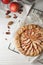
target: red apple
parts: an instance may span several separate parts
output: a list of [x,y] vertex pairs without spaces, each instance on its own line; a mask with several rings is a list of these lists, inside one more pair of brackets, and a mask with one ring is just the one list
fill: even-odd
[[10,10],[13,12],[17,12],[20,8],[20,4],[16,2],[12,2],[10,5]]
[[2,3],[7,4],[11,1],[9,0],[2,0]]

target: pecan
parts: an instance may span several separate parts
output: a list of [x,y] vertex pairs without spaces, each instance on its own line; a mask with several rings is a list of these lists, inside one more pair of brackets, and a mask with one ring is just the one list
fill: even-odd
[[11,18],[11,16],[10,15],[6,15],[6,18]]
[[8,24],[8,25],[12,25],[14,22],[13,21],[9,21]]
[[6,32],[7,35],[11,34],[9,33],[11,32]]

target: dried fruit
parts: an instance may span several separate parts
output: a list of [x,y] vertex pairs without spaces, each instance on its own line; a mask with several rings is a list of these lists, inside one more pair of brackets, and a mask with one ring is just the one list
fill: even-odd
[[8,26],[8,29],[10,29],[10,26]]
[[6,11],[6,15],[10,14],[12,12],[8,10]]
[[16,14],[15,13],[13,18],[17,18]]
[[20,15],[23,11],[23,9],[20,9],[18,12]]

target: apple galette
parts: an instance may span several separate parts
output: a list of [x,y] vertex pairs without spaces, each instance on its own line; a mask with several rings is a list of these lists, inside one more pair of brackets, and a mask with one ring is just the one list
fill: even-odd
[[29,24],[31,25],[26,25],[20,28],[16,33],[15,37],[16,45],[19,51],[23,54],[27,56],[36,56],[40,54],[43,50],[43,28],[39,26],[34,24]]

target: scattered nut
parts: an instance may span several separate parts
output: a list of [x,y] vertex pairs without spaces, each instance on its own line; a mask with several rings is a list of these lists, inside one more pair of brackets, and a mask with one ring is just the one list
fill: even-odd
[[6,32],[7,35],[11,34],[9,33],[11,32]]
[[4,39],[7,40],[7,38]]
[[[9,21],[8,24],[8,25],[12,25],[14,22],[13,21]],[[8,27],[9,29],[9,26]]]
[[23,11],[23,9],[20,9],[18,12],[20,15]]
[[20,8],[23,8],[22,4]]
[[8,31],[10,31],[9,29]]
[[7,9],[6,15],[7,15],[12,12],[8,10]]
[[11,16],[10,15],[6,15],[6,18],[11,18]]
[[17,18],[16,14],[15,13],[13,18]]
[[8,26],[8,29],[10,29],[10,26]]

